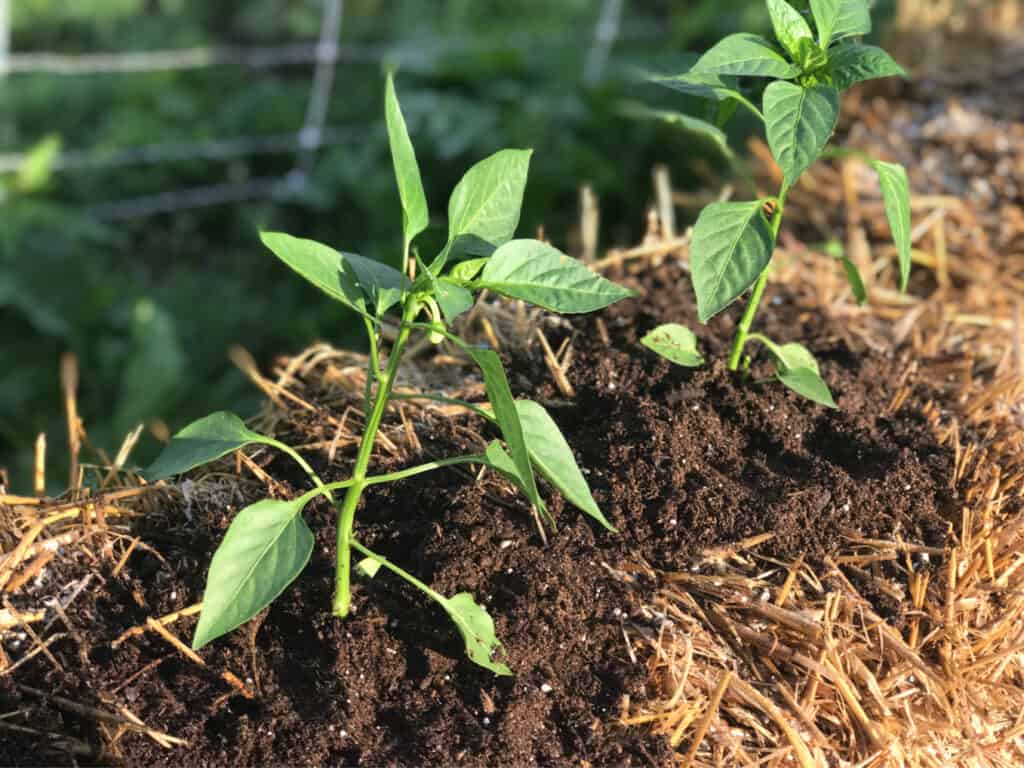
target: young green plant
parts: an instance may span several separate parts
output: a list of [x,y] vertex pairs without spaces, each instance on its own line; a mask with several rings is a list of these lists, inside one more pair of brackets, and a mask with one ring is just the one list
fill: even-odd
[[[764,123],[768,145],[784,177],[776,196],[745,202],[717,202],[704,207],[696,222],[690,247],[692,276],[700,323],[706,323],[752,287],[752,291],[737,328],[728,362],[730,370],[739,370],[747,342],[760,342],[773,358],[778,380],[799,394],[825,406],[837,407],[811,353],[798,343],[780,345],[751,330],[768,278],[788,192],[807,168],[824,153],[838,120],[841,93],[858,82],[889,76],[906,76],[904,71],[883,49],[855,40],[872,31],[868,0],[810,0],[808,14],[781,0],[766,0],[778,46],[756,34],[730,34],[705,53],[690,70],[682,75],[658,78],[663,85],[716,102],[717,123],[724,124],[741,105]],[[886,213],[898,253],[901,291],[906,289],[911,264],[909,186],[905,169],[898,164],[868,159],[879,178]],[[680,365],[694,366],[702,364],[694,334],[680,325],[666,325],[656,328],[642,340],[646,346]],[[866,300],[863,283],[854,263],[838,254],[858,302]],[[739,77],[767,81],[759,108],[742,92]]]
[[[265,499],[243,509],[232,522],[211,563],[193,647],[197,649],[246,622],[275,599],[304,570],[313,550],[313,535],[302,517],[305,505],[321,495],[338,510],[334,614],[344,618],[351,610],[352,552],[361,557],[355,569],[370,578],[382,567],[426,593],[448,613],[462,636],[470,660],[498,674],[512,674],[497,654],[501,649],[491,617],[468,592],[446,597],[380,554],[372,551],[354,537],[356,511],[365,489],[454,465],[469,464],[490,468],[517,486],[532,506],[554,529],[554,522],[538,490],[535,473],[542,475],[572,503],[607,529],[615,530],[599,509],[563,435],[548,412],[537,402],[513,399],[500,358],[494,351],[466,343],[451,330],[450,323],[473,305],[474,293],[485,290],[561,313],[594,312],[632,293],[588,270],[580,262],[537,240],[512,239],[518,224],[531,151],[505,149],[472,166],[455,188],[448,204],[448,241],[428,266],[412,250],[413,240],[429,226],[428,208],[414,151],[390,75],[386,82],[385,117],[403,216],[401,268],[281,233],[262,233],[262,242],[290,268],[349,309],[365,327],[369,346],[364,428],[350,479],[325,484],[305,459],[288,444],[250,430],[239,417],[222,411],[198,420],[177,433],[145,475],[150,482],[173,476],[253,444],[267,445],[290,456],[308,476],[313,488],[293,500]],[[488,402],[479,404],[452,400],[436,393],[417,397],[458,404],[494,424],[502,436],[480,453],[444,459],[385,474],[369,474],[374,442],[390,402],[403,354],[413,333],[455,344],[481,369]],[[385,362],[381,361],[381,326],[388,312],[397,314],[397,333]]]

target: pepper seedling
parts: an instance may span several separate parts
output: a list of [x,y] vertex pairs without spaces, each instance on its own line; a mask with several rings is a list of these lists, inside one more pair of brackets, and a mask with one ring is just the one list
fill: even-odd
[[[706,323],[753,286],[733,340],[728,366],[732,371],[740,368],[746,343],[759,341],[773,357],[777,379],[798,394],[832,408],[837,406],[812,354],[799,343],[778,344],[751,329],[768,277],[789,190],[806,170],[824,152],[837,123],[842,92],[860,81],[907,74],[883,49],[852,40],[872,31],[867,0],[809,0],[809,15],[783,0],[766,0],[778,46],[757,34],[741,33],[729,35],[712,47],[683,75],[656,78],[660,84],[715,102],[719,129],[741,105],[764,123],[768,146],[783,175],[781,186],[776,196],[745,202],[715,202],[703,208],[695,224],[690,247],[692,276],[700,323]],[[901,165],[866,158],[878,175],[887,217],[898,254],[901,291],[906,289],[911,263],[909,187],[906,171]],[[641,343],[676,363],[690,367],[703,364],[693,332],[675,324],[656,327]],[[739,78],[767,79],[760,110],[742,91]],[[841,262],[858,302],[866,300],[863,283],[854,263],[840,253]]]
[[[550,414],[538,402],[514,399],[497,352],[469,344],[451,331],[450,323],[473,305],[475,292],[485,290],[561,313],[589,313],[633,294],[587,269],[582,263],[537,240],[515,238],[531,154],[529,150],[502,150],[474,165],[457,184],[448,203],[448,242],[428,266],[411,249],[414,239],[428,227],[428,208],[416,157],[391,79],[388,75],[385,94],[385,118],[403,216],[401,268],[282,233],[261,233],[263,243],[286,265],[355,314],[365,327],[369,345],[364,428],[350,479],[326,484],[295,448],[249,429],[238,416],[226,412],[214,413],[180,430],[144,475],[150,482],[176,475],[253,444],[267,445],[288,454],[306,473],[314,488],[292,500],[264,499],[244,508],[233,520],[210,564],[201,613],[191,646],[196,649],[242,625],[278,597],[308,564],[314,544],[313,535],[302,516],[305,505],[323,495],[337,509],[337,548],[333,614],[343,618],[350,612],[352,551],[362,557],[355,569],[370,578],[382,567],[421,590],[448,613],[463,638],[470,660],[498,674],[512,674],[499,655],[502,649],[489,614],[467,592],[444,596],[384,556],[372,551],[354,537],[355,512],[365,490],[374,485],[398,481],[448,466],[470,464],[491,468],[519,488],[533,508],[554,528],[554,522],[539,492],[534,472],[543,476],[571,502],[605,528],[615,531],[598,507],[566,441]],[[385,474],[369,475],[374,442],[390,401],[414,397],[458,404],[497,426],[503,440],[493,440],[482,453],[439,460]],[[426,333],[433,341],[446,340],[460,348],[481,370],[488,403],[476,404],[451,399],[439,394],[394,395],[393,388],[407,344],[414,333]],[[381,326],[386,313],[397,309],[398,330],[384,366],[381,362]]]

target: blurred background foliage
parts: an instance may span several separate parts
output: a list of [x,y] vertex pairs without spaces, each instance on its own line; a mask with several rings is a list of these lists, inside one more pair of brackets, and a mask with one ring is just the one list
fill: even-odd
[[[295,195],[105,222],[94,207],[115,200],[289,173],[296,161],[293,150],[220,160],[198,159],[49,171],[61,149],[112,152],[142,145],[296,133],[301,128],[310,90],[312,63],[262,69],[225,65],[179,71],[70,75],[15,73],[0,78],[0,153],[30,152],[20,170],[0,178],[0,465],[10,467],[14,489],[28,490],[32,442],[40,431],[50,434],[50,482],[60,486],[64,436],[58,369],[62,352],[77,354],[81,367],[80,411],[93,445],[113,454],[126,431],[138,423],[165,423],[172,431],[211,409],[254,410],[256,395],[226,358],[230,344],[244,345],[263,365],[320,337],[337,344],[358,343],[352,323],[258,246],[258,229],[280,229],[387,260],[398,254],[401,221],[382,119],[382,72],[397,65],[398,86],[436,219],[428,236],[441,240],[448,192],[470,164],[503,146],[536,148],[520,231],[531,232],[542,224],[554,242],[564,245],[577,217],[578,185],[589,182],[601,200],[602,247],[633,242],[641,237],[653,163],[668,161],[677,186],[693,186],[700,163],[722,164],[714,144],[655,121],[637,121],[621,114],[623,98],[638,98],[633,66],[683,71],[695,52],[736,29],[768,29],[764,5],[756,0],[624,0],[617,38],[597,76],[588,78],[602,0],[446,0],[349,0],[344,3],[341,48],[326,124],[340,128],[340,143],[319,149],[307,186]],[[218,45],[250,47],[315,41],[320,31],[323,0],[12,0],[12,52],[139,52]],[[657,91],[650,103],[669,109],[700,110],[676,93]],[[157,445],[149,430],[133,460],[144,463]],[[750,127],[741,120],[731,127],[735,144]]]

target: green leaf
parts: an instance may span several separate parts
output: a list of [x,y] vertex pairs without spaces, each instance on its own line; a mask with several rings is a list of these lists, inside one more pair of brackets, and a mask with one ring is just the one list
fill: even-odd
[[680,75],[670,76],[656,75],[651,78],[655,83],[685,94],[707,99],[722,101],[736,98],[741,96],[734,78],[725,78],[717,74],[691,71]]
[[754,283],[770,260],[774,246],[771,228],[762,210],[762,200],[747,202],[730,202],[712,203],[702,210],[695,225],[690,248],[692,277],[697,298],[699,320],[704,323],[727,306]]
[[519,416],[500,358],[494,351],[468,347],[468,352],[480,368],[483,375],[487,396],[493,409],[494,415],[509,450],[525,493],[531,504],[546,513],[546,508],[539,494]]
[[848,257],[842,256],[840,260],[856,300],[859,305],[865,304],[867,300],[867,292],[857,266]]
[[472,166],[455,187],[448,205],[449,231],[448,244],[431,266],[433,274],[439,274],[448,258],[465,254],[488,256],[497,248],[512,238],[518,225],[532,150],[516,150],[506,149],[498,152]]
[[454,319],[472,307],[474,299],[470,291],[446,278],[442,277],[437,282],[435,298],[447,322],[451,323]]
[[785,0],[766,0],[767,5],[776,38],[795,60],[798,60],[798,44],[801,39],[813,39],[812,31],[803,16]]
[[206,583],[201,614],[191,645],[196,650],[244,623],[269,604],[298,576],[309,560],[314,544],[314,537],[300,514],[308,497],[288,501],[265,499],[245,508],[236,516],[212,559]]
[[775,158],[783,172],[787,185],[792,186],[803,172],[816,160],[827,143],[835,127],[839,112],[838,92],[833,86],[817,85],[805,88],[793,83],[778,81],[770,84],[765,90],[763,100],[768,143]]
[[762,336],[756,337],[766,345],[776,359],[776,375],[783,384],[798,394],[817,403],[835,409],[839,409],[828,387],[822,379],[817,361],[807,349],[798,343],[779,345]]
[[835,21],[832,31],[831,40],[835,41],[849,36],[866,35],[872,31],[872,25],[868,0],[833,0],[837,5]]
[[496,636],[494,622],[485,609],[476,603],[472,595],[467,592],[461,592],[450,598],[441,597],[439,601],[456,626],[464,641],[467,653],[471,660],[480,666],[488,669],[499,675],[512,675],[510,668],[502,662],[495,661],[493,657],[502,650],[502,645]]
[[695,74],[704,74],[769,77],[786,79],[796,77],[801,73],[799,67],[788,61],[766,40],[760,36],[748,33],[739,33],[727,36],[706,52],[697,62],[690,71]]
[[55,164],[61,154],[62,140],[58,134],[49,134],[39,141],[29,150],[17,171],[15,179],[15,186],[20,192],[27,193],[36,192],[46,187],[50,182]]
[[679,127],[683,132],[702,137],[715,146],[723,157],[730,159],[734,157],[734,153],[728,143],[728,137],[719,127],[702,119],[674,111],[653,109],[641,104],[630,103],[625,105],[623,110],[625,114],[631,117],[656,120]]
[[861,81],[893,76],[907,77],[906,71],[884,50],[875,46],[851,43],[837,47],[832,53],[829,65],[835,86],[840,90],[844,90]]
[[[520,473],[513,459],[497,439],[488,444],[482,459],[483,464],[498,472],[517,487],[525,496],[530,497],[526,486],[526,482]],[[554,518],[550,515],[546,503],[537,495],[541,504],[539,510],[554,529],[556,524]]]
[[381,316],[401,301],[404,287],[408,285],[408,279],[404,278],[401,272],[384,263],[352,253],[341,253],[343,271],[347,265],[354,275],[356,283],[366,297],[373,303],[377,317]]
[[410,140],[394,87],[393,76],[389,74],[386,81],[385,114],[390,147],[394,169],[403,211],[403,233],[406,250],[411,241],[428,226],[429,214],[419,169],[414,150]]
[[688,328],[679,324],[671,323],[658,326],[643,337],[640,343],[663,357],[676,364],[687,367],[695,367],[703,365],[705,361],[702,355],[697,351],[697,340],[695,334]]
[[911,226],[909,182],[905,168],[901,164],[872,160],[871,164],[878,176],[883,197],[885,211],[898,253],[901,291],[906,291],[911,267]]
[[841,0],[810,0],[810,6],[818,33],[818,41],[821,48],[827,49],[832,40],[832,35],[839,17]]
[[238,415],[223,411],[211,414],[192,423],[176,433],[157,459],[143,474],[147,481],[153,482],[183,473],[198,466],[211,462],[247,445],[255,443],[274,444],[272,439],[248,429]]
[[358,283],[358,279],[351,269],[346,269],[342,254],[334,249],[313,240],[297,238],[284,233],[262,232],[260,236],[263,243],[282,261],[297,273],[329,296],[361,314],[366,312],[364,293]]
[[564,254],[548,244],[535,240],[520,239],[511,241],[497,249],[487,263],[475,287],[488,289],[501,295],[522,300],[551,311],[567,314],[591,312],[605,307],[634,293],[605,279],[590,270],[579,261]]
[[297,273],[329,296],[362,315],[367,316],[367,301],[375,305],[379,317],[401,299],[403,285],[408,284],[399,271],[381,262],[354,254],[341,252],[316,241],[294,237],[284,233],[262,232],[260,236],[263,243],[282,261]]
[[355,571],[365,578],[369,580],[373,579],[381,567],[381,563],[378,559],[371,557],[365,557],[358,562],[355,566]]
[[472,281],[479,273],[483,268],[487,261],[487,257],[482,257],[459,262],[452,266],[448,275],[454,280],[466,282]]
[[610,531],[616,530],[602,513],[594,500],[584,476],[578,466],[571,449],[554,420],[543,406],[531,400],[519,400],[515,403],[530,457],[538,470],[569,501]]

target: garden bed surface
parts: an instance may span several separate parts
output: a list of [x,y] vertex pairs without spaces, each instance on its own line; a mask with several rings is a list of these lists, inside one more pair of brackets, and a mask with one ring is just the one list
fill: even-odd
[[[456,633],[443,613],[385,572],[356,586],[354,616],[341,622],[330,615],[335,537],[333,511],[321,500],[306,509],[317,540],[310,568],[257,620],[202,650],[206,669],[188,661],[152,631],[111,648],[111,641],[128,628],[199,601],[208,562],[235,512],[257,496],[249,480],[218,497],[194,492],[137,521],[135,532],[150,549],[138,547],[116,577],[106,561],[68,612],[75,631],[51,646],[63,672],[40,654],[0,686],[4,711],[32,707],[37,728],[73,735],[97,746],[105,740],[93,720],[45,705],[17,685],[27,685],[85,703],[122,702],[147,725],[190,742],[171,751],[135,733],[118,739],[113,754],[123,765],[182,766],[293,764],[372,765],[663,765],[670,762],[667,743],[645,730],[616,724],[623,694],[643,701],[647,672],[631,661],[622,624],[634,620],[647,577],[638,567],[715,572],[706,550],[770,531],[774,536],[753,551],[767,560],[822,562],[854,537],[892,538],[940,547],[953,511],[950,452],[939,447],[918,411],[916,395],[891,414],[890,403],[904,372],[893,360],[850,348],[819,314],[799,308],[770,286],[758,328],[779,342],[800,340],[813,351],[842,410],[830,411],[798,398],[776,382],[749,383],[724,367],[736,306],[705,328],[697,325],[688,278],[673,260],[643,277],[643,296],[547,333],[572,335],[574,401],[560,395],[539,353],[513,352],[509,379],[515,392],[544,402],[567,436],[599,504],[621,535],[604,532],[544,486],[560,527],[545,546],[524,503],[499,479],[443,470],[395,485],[368,488],[358,519],[356,536],[446,594],[470,590],[492,615],[516,676],[501,679],[467,661]],[[493,435],[472,416],[451,418],[426,409],[414,421],[425,455],[438,458],[477,449]],[[696,330],[709,365],[693,371],[673,366],[637,344],[641,335],[662,322],[683,322]],[[0,743],[0,764],[54,764],[55,756],[27,738],[12,737]],[[332,428],[314,414],[293,416],[286,431],[293,445],[330,439]],[[79,555],[54,561],[39,589],[79,578],[93,566]],[[291,494],[307,487],[287,461],[261,454],[268,471]],[[898,607],[866,581],[858,586],[882,614],[899,623]],[[330,468],[320,453],[314,460],[325,479],[343,479],[351,457],[341,453]],[[237,675],[253,698],[233,694],[220,675],[225,670]],[[377,471],[419,462],[424,457],[378,460]],[[185,619],[169,627],[187,640],[195,619]],[[753,379],[769,376],[755,359]]]

